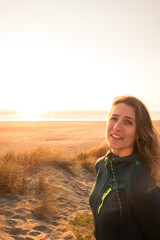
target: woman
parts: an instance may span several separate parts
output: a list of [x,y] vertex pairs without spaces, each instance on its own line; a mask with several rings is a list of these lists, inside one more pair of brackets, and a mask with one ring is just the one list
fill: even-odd
[[137,98],[129,96],[123,96],[115,99],[112,106],[106,128],[106,140],[110,149],[106,156],[99,159],[96,164],[97,178],[90,196],[90,203],[94,218],[95,229],[94,233],[97,240],[151,240],[156,240],[160,239],[160,189],[155,185],[159,182],[157,177],[160,158],[159,150],[160,150],[158,135],[154,129],[149,113],[144,104]]

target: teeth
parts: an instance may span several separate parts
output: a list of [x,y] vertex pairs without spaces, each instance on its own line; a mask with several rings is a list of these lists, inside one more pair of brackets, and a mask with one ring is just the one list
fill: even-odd
[[116,135],[111,135],[115,138],[119,139],[122,138]]

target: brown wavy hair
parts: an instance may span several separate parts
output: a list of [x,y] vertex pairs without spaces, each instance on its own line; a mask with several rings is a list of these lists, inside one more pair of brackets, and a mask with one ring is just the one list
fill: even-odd
[[135,111],[136,119],[136,124],[137,136],[134,148],[134,151],[137,152],[144,164],[150,172],[154,176],[158,174],[158,169],[160,169],[160,149],[159,136],[154,127],[149,113],[145,105],[138,98],[131,96],[121,96],[114,99],[111,110],[112,110],[114,106],[120,103],[124,103],[133,107]]

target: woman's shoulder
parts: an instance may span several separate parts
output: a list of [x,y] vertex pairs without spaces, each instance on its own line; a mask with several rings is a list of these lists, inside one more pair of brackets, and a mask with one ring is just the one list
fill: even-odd
[[105,156],[101,156],[103,157],[98,158],[95,165],[96,172],[98,172],[101,168],[104,169],[106,160],[105,161]]
[[137,159],[132,165],[131,163],[130,174],[132,185],[134,190],[143,189],[145,189],[149,187],[150,186],[155,186],[155,180],[152,176],[148,169],[145,166],[141,160]]

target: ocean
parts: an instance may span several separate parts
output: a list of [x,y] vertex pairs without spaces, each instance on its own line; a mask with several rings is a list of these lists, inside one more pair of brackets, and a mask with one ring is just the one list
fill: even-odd
[[[73,110],[71,111],[52,111],[44,114],[44,115],[36,117],[29,117],[21,115],[16,114],[4,115],[0,115],[0,121],[106,121],[107,119],[108,112],[103,110]],[[150,112],[150,113],[152,120],[160,120],[160,112]]]

